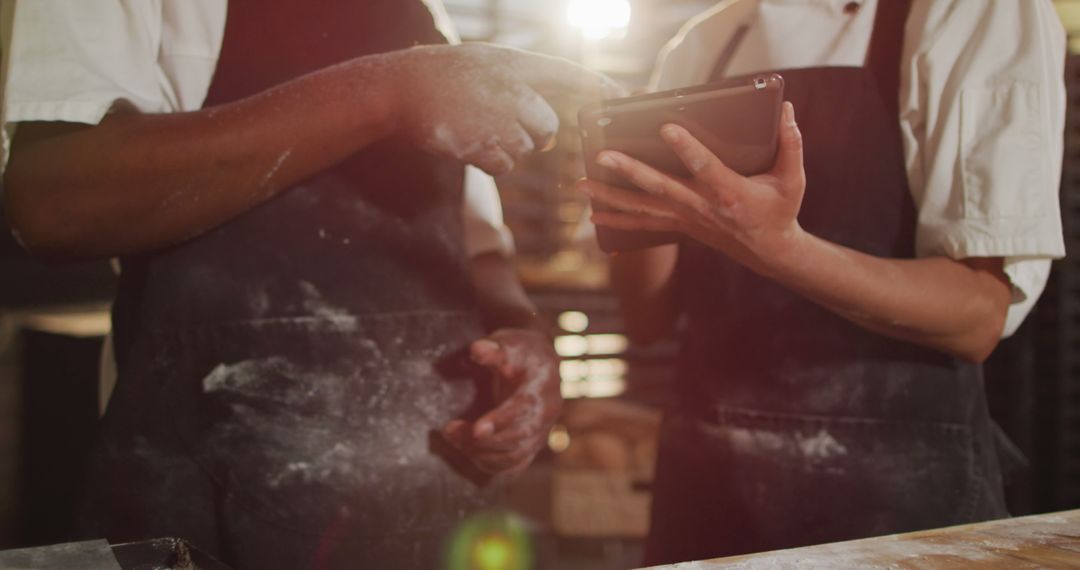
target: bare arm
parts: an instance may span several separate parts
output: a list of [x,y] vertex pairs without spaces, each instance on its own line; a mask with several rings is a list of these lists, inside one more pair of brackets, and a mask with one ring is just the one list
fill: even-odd
[[312,73],[246,99],[198,112],[154,115],[116,111],[97,126],[82,128],[27,124],[20,127],[5,178],[5,211],[13,228],[31,251],[46,256],[64,258],[113,256],[152,250],[195,236],[249,209],[284,188],[339,161],[376,140],[392,135],[431,153],[467,161],[495,174],[509,170],[517,159],[551,138],[558,126],[557,116],[535,90],[547,87],[595,95],[612,86],[605,79],[562,60],[484,45],[424,47],[364,57]]
[[112,113],[94,127],[29,123],[19,127],[5,178],[5,211],[24,244],[32,251],[48,256],[87,257],[123,255],[170,245],[203,232],[243,212],[300,179],[330,165],[392,131],[392,108],[388,86],[362,67],[344,65],[307,76],[251,98],[198,112],[171,114]]
[[983,361],[998,344],[1012,293],[999,258],[958,260],[936,257],[909,260],[878,258],[818,238],[803,231],[796,220],[805,187],[801,138],[790,104],[785,104],[785,120],[781,126],[781,147],[775,167],[768,173],[747,179],[730,170],[685,130],[675,126],[665,127],[663,136],[695,175],[692,180],[678,180],[619,153],[603,152],[599,160],[650,193],[636,193],[587,181],[578,185],[582,191],[621,212],[597,212],[595,222],[617,228],[680,231],[871,331],[932,348],[972,361]]
[[960,260],[938,257],[905,260],[880,258],[859,252],[804,233],[797,243],[793,243],[788,254],[778,258],[772,269],[772,276],[779,282],[866,329],[888,336],[937,349],[974,362],[981,362],[989,356],[1000,340],[1011,299],[1011,287],[1003,271],[1001,258],[975,258]]
[[610,270],[612,287],[619,300],[628,336],[636,342],[646,344],[662,339],[673,332],[676,315],[672,295],[674,271],[678,256],[678,247],[673,244],[637,251],[620,253],[612,257]]
[[518,277],[511,259],[497,252],[491,252],[474,256],[471,261],[471,271],[477,294],[477,302],[486,327],[490,330],[506,328],[532,329],[545,332],[548,330],[538,315],[536,308],[527,295]]

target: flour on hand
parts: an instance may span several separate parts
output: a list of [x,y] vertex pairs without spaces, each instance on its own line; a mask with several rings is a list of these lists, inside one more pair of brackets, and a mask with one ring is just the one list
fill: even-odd
[[509,171],[525,155],[549,144],[559,128],[558,115],[541,93],[558,92],[586,99],[599,99],[620,94],[621,90],[613,81],[567,60],[483,44],[469,44],[457,46],[426,46],[385,54],[381,69],[392,76],[388,79],[398,86],[399,120],[404,136],[424,151],[473,164],[491,174],[502,174]]

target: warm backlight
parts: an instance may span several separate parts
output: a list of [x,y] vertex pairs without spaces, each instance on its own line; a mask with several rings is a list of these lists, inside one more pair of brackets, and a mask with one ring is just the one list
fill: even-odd
[[631,6],[629,0],[570,0],[567,9],[567,16],[570,23],[581,30],[582,34],[587,38],[597,40],[623,34],[628,26],[631,18]]

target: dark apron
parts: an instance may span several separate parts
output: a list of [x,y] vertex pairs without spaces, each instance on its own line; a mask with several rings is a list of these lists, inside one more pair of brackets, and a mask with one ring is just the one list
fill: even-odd
[[[778,549],[956,524],[1007,516],[980,367],[937,352],[866,331],[702,245],[688,242],[680,246],[677,274],[678,299],[687,318],[677,382],[678,402],[668,414],[662,431],[647,561],[655,564]],[[808,232],[830,241],[884,258],[913,258],[916,211],[907,183],[898,117],[899,69],[908,2],[881,0],[866,67],[780,70],[786,81],[786,98],[794,103],[805,142],[807,187],[799,221]],[[713,79],[722,79],[726,61],[720,61]]]
[[[441,548],[461,519],[490,503],[493,491],[476,485],[449,465],[434,434],[446,421],[471,414],[484,391],[466,362],[464,348],[484,334],[476,313],[461,229],[463,167],[387,141],[368,148],[206,234],[165,251],[125,260],[114,315],[119,381],[104,423],[104,442],[95,469],[94,491],[87,509],[87,532],[116,541],[180,535],[239,569],[362,568],[437,569]],[[206,105],[213,106],[246,97],[303,74],[353,57],[444,41],[422,0],[261,1],[230,0],[223,49]]]

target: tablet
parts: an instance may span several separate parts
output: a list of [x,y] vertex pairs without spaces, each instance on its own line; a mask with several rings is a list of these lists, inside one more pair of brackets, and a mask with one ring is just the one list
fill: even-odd
[[[733,79],[705,85],[601,102],[582,108],[578,116],[588,179],[626,188],[634,188],[632,184],[597,164],[596,157],[602,150],[617,150],[670,174],[685,178],[691,177],[689,171],[658,133],[664,124],[673,123],[684,127],[732,169],[748,177],[768,170],[774,163],[778,141],[778,127],[783,99],[783,78],[775,73]],[[630,251],[677,241],[678,235],[651,231],[626,231],[597,227],[599,245],[606,252]]]

